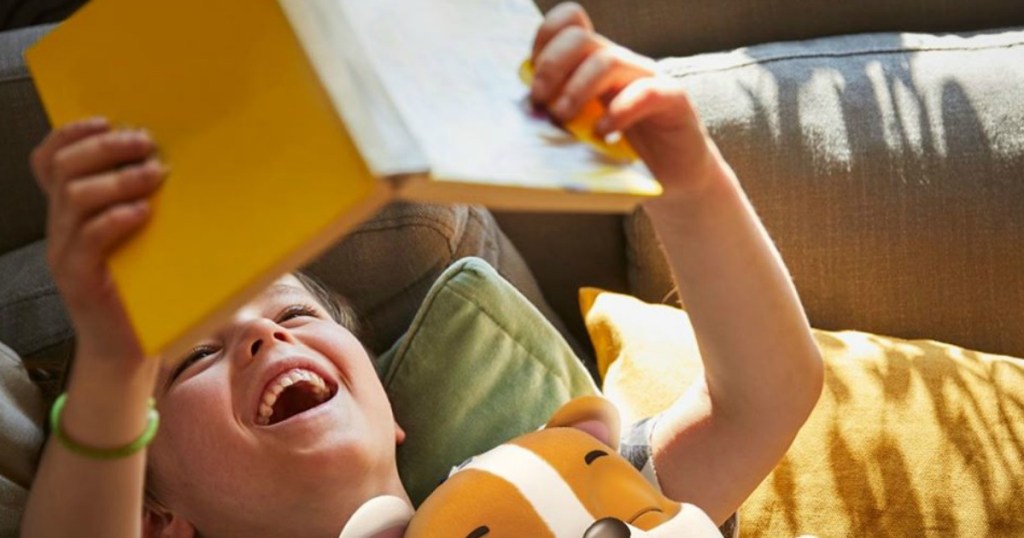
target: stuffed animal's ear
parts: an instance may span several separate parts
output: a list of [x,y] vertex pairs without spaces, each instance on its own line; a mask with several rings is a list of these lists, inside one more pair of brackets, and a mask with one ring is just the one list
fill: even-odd
[[395,496],[386,495],[372,498],[357,509],[343,529],[338,538],[401,538],[414,512],[407,502]]
[[545,428],[562,427],[572,427],[590,434],[613,449],[618,449],[620,426],[620,421],[618,411],[610,401],[597,396],[584,396],[569,401],[554,413],[547,423]]

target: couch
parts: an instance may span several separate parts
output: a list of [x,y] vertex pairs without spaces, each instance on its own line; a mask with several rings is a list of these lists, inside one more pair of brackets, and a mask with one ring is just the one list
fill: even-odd
[[[713,137],[737,173],[789,266],[813,326],[823,329],[851,329],[906,338],[929,338],[991,353],[1024,357],[1024,89],[1024,5],[1015,0],[856,2],[694,0],[584,1],[599,30],[620,43],[662,59],[661,68],[685,82]],[[407,326],[430,283],[450,262],[466,254],[484,257],[535,304],[586,361],[592,364],[593,350],[577,303],[577,289],[588,285],[626,293],[655,304],[676,302],[669,273],[643,211],[628,215],[491,213],[479,207],[392,205],[312,263],[309,270],[354,299],[371,327],[370,346],[378,352],[387,348]],[[73,349],[73,335],[43,261],[45,204],[28,171],[27,154],[49,128],[20,54],[77,2],[17,2],[0,14],[0,144],[0,339],[17,353],[45,400],[58,392]]]

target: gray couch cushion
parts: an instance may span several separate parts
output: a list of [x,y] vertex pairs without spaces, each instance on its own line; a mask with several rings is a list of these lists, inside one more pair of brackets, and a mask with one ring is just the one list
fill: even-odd
[[45,407],[38,388],[30,381],[18,358],[11,349],[0,342],[0,432],[0,519],[0,536],[17,536],[19,523],[35,468],[35,459],[43,438],[42,424],[45,411]]
[[72,330],[61,299],[54,285],[45,257],[46,242],[38,241],[32,244],[0,257],[0,340],[8,344],[22,356],[35,356],[54,344],[72,338]]
[[65,368],[73,352],[72,330],[60,296],[55,287],[45,259],[45,242],[39,241],[0,257],[0,341],[5,342],[24,358],[32,379],[37,382],[45,393],[51,397],[60,390]]
[[[821,0],[578,0],[588,9],[598,30],[617,42],[645,54],[657,57],[688,55],[776,41],[797,40],[844,34],[907,31],[936,33],[968,31],[1011,26],[1024,25],[1024,3],[1017,0],[911,0],[907,1],[869,0],[842,2]],[[538,5],[546,11],[560,0],[538,0]]]
[[[887,34],[839,37],[800,43],[771,44],[720,54],[665,60],[662,67],[683,80],[714,138],[736,171],[788,264],[814,325],[828,329],[856,329],[911,338],[936,338],[974,349],[1021,356],[1024,350],[1024,200],[1024,98],[1024,30],[965,37]],[[648,260],[632,260],[637,279]],[[668,292],[669,282],[644,286]]]
[[44,233],[45,200],[31,176],[28,163],[30,151],[43,137],[49,128],[32,83],[25,69],[21,56],[22,51],[47,31],[50,27],[36,27],[10,32],[0,32],[0,184],[2,191],[0,198],[0,254],[41,238]]

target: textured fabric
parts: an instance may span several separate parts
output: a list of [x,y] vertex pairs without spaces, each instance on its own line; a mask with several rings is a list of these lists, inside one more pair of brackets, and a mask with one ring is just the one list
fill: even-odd
[[43,113],[33,85],[24,66],[21,54],[25,49],[47,31],[50,27],[35,27],[11,32],[0,32],[0,188],[0,254],[39,239],[44,235],[45,209],[45,199],[33,179],[29,169],[29,155],[33,147],[42,140],[48,129],[48,123]]
[[0,501],[0,536],[18,536],[17,531],[35,468],[35,458],[43,439],[42,425],[45,407],[38,389],[30,380],[15,353],[9,348],[0,342],[0,414]]
[[10,253],[0,256],[0,341],[5,342],[21,356],[32,380],[38,384],[47,401],[52,401],[61,390],[67,365],[70,361],[74,351],[73,332],[62,299],[57,291],[45,259],[45,242],[39,241]]
[[46,261],[46,244],[42,240],[0,257],[0,340],[5,342],[20,355],[24,357],[34,356],[41,351],[57,343],[69,340],[73,337],[71,325],[61,298],[56,288]]
[[[598,30],[617,42],[645,54],[657,57],[717,51],[775,41],[799,40],[834,35],[876,32],[907,31],[939,33],[997,28],[1024,24],[1024,4],[1016,0],[979,0],[975,2],[956,0],[864,0],[856,2],[816,0],[578,0],[588,9]],[[557,4],[559,0],[539,0],[538,4],[544,11]]]
[[394,348],[380,357],[383,381],[398,421],[408,436],[398,450],[399,473],[415,505],[420,503],[447,475],[452,466],[544,424],[553,412],[571,398],[597,392],[592,379],[569,347],[544,317],[491,267],[476,257],[459,261],[444,272],[431,289],[405,337]]
[[[814,337],[825,359],[825,386],[822,398],[782,461],[741,508],[741,535],[753,537],[800,536],[1024,536],[1024,511],[1019,510],[1024,488],[1024,360],[1002,355],[985,354],[929,340],[910,341],[853,331],[833,332],[814,330]],[[637,378],[626,388],[645,391],[627,402],[644,401],[648,394],[668,394],[650,405],[665,407],[689,385],[663,373],[668,369],[688,370],[701,360],[695,348],[666,334],[666,326],[676,326],[675,332],[693,333],[684,312],[605,292],[593,302],[587,326],[614,345],[595,346],[616,359],[604,381],[606,395],[623,381],[614,366],[625,360],[632,363],[632,375]]]
[[[909,338],[934,338],[990,352],[1024,356],[1024,221],[1024,99],[1019,98],[1024,79],[1024,30],[966,37],[895,34],[838,37],[810,42],[773,44],[720,54],[665,60],[661,67],[682,80],[728,162],[733,166],[790,269],[813,324],[824,329],[855,329]],[[652,261],[634,258],[630,271],[646,271]],[[670,281],[653,287],[670,290]]]

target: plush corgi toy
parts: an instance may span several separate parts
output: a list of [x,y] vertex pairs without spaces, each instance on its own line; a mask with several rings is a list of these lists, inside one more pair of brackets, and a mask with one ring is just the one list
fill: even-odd
[[388,496],[373,498],[356,511],[339,538],[611,538],[646,537],[656,538],[721,537],[721,533],[707,515],[694,505],[677,503],[667,498],[617,452],[619,427],[617,411],[611,403],[599,397],[585,397],[572,400],[558,410],[543,429],[528,433],[462,464],[427,498],[415,513],[404,500]]

